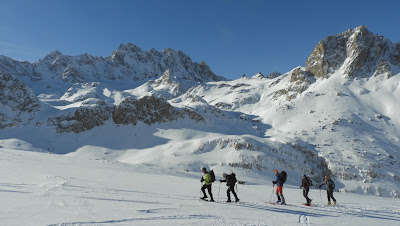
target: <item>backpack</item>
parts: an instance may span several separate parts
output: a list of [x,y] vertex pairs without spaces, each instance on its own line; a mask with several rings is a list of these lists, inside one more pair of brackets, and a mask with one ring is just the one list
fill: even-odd
[[227,185],[229,186],[234,185],[235,185],[237,181],[235,174],[236,173],[232,173],[226,176]]
[[211,179],[210,182],[215,182],[215,175],[213,169],[211,169],[210,172]]
[[279,176],[281,183],[285,183],[287,179],[287,173],[285,171],[281,171],[279,175]]
[[312,187],[313,186],[312,181],[310,178],[311,177],[306,177],[306,179],[309,183],[309,186]]
[[335,188],[335,185],[333,181],[332,180],[328,180],[326,184],[327,185],[327,189],[332,190]]

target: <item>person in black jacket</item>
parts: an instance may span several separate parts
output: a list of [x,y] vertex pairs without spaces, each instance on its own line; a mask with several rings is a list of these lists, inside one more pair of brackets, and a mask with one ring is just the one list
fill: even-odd
[[335,183],[328,177],[330,176],[325,176],[325,183],[324,183],[320,185],[319,186],[320,189],[324,184],[326,187],[327,191],[327,195],[328,201],[327,205],[331,205],[331,201],[330,201],[332,197],[333,202],[334,200],[334,205],[338,204],[337,203],[336,200],[333,196],[333,192],[335,187]]
[[237,181],[235,175],[233,173],[229,175],[228,175],[225,173],[223,173],[224,180],[220,180],[220,182],[226,182],[226,183],[228,187],[227,191],[227,195],[228,199],[227,202],[231,202],[231,198],[230,193],[231,191],[235,198],[235,202],[239,202],[239,199],[234,189],[234,187]]
[[303,195],[306,199],[307,202],[306,205],[310,205],[312,200],[312,199],[309,198],[308,195],[311,184],[310,179],[305,175],[303,175],[302,179],[302,183],[300,187],[301,188],[303,188]]

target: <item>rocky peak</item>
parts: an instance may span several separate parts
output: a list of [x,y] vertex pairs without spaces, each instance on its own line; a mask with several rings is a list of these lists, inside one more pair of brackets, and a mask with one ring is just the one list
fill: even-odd
[[347,77],[366,77],[374,75],[380,63],[381,64],[382,60],[389,62],[393,65],[400,67],[400,55],[396,48],[397,46],[381,36],[369,32],[366,26],[360,26],[354,29],[350,29],[345,32],[336,35],[330,36],[319,42],[309,57],[306,62],[306,70],[312,73],[318,78],[324,78],[328,77],[337,70],[341,70]]
[[254,79],[263,79],[264,77],[264,75],[260,72],[259,72],[252,77]]
[[63,56],[64,56],[60,51],[56,50],[52,52],[45,56],[46,57],[42,60],[47,61],[54,61],[54,60]]
[[109,80],[146,81],[160,77],[167,69],[179,80],[195,82],[220,81],[225,79],[214,74],[210,68],[203,62],[199,63],[193,62],[189,56],[182,52],[168,48],[160,52],[154,49],[148,51],[144,51],[140,48],[132,43],[121,44],[117,50],[110,56],[105,58],[101,57],[95,57],[86,53],[76,56],[72,56],[64,55],[58,50],[52,52],[42,59],[32,64],[28,62],[18,62],[6,57],[0,57],[0,69],[17,77],[27,77],[34,81],[42,81],[44,83],[54,83],[54,80],[60,80],[67,83],[82,82],[90,82],[97,81],[102,78]]
[[273,72],[271,73],[265,77],[268,79],[273,79],[282,75],[280,72]]

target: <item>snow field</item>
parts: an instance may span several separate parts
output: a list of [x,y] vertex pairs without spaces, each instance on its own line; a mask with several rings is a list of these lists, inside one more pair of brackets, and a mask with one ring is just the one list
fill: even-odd
[[[0,191],[0,220],[3,225],[335,225],[339,224],[346,225],[398,225],[400,221],[400,203],[398,199],[392,199],[341,193],[333,194],[340,205],[326,207],[325,191],[321,191],[321,201],[319,189],[312,189],[309,196],[317,207],[307,207],[300,204],[305,201],[297,184],[284,185],[284,195],[289,205],[284,206],[267,204],[271,199],[273,176],[260,179],[245,176],[246,172],[237,171],[238,179],[247,181],[247,185],[238,185],[238,193],[241,203],[223,203],[226,199],[226,186],[216,181],[213,185],[213,193],[217,203],[199,201],[201,172],[188,172],[143,165],[133,165],[110,161],[88,160],[82,157],[74,157],[1,148],[0,153],[0,170],[1,174]],[[215,170],[218,181],[222,171],[229,172],[228,168]]]

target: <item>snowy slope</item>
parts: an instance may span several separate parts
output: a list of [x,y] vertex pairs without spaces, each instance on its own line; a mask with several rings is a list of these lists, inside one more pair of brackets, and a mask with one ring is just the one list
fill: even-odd
[[[238,185],[238,193],[241,203],[224,203],[226,186],[217,182],[212,186],[216,204],[198,200],[200,188],[201,172],[189,172],[152,166],[124,164],[112,161],[96,161],[66,156],[32,152],[32,148],[21,142],[9,140],[6,145],[3,140],[0,152],[0,170],[1,174],[0,189],[0,220],[2,225],[167,225],[339,225],[398,225],[400,221],[399,199],[393,199],[338,193],[334,193],[339,205],[329,207],[325,206],[326,199],[324,191],[312,189],[309,195],[317,206],[309,207],[301,205],[304,201],[297,186],[285,186],[284,191],[288,206],[266,204],[275,199],[271,196],[272,186],[269,182],[273,178],[252,179],[238,175],[238,179],[249,179],[247,185]],[[24,146],[27,151],[12,150]]]

